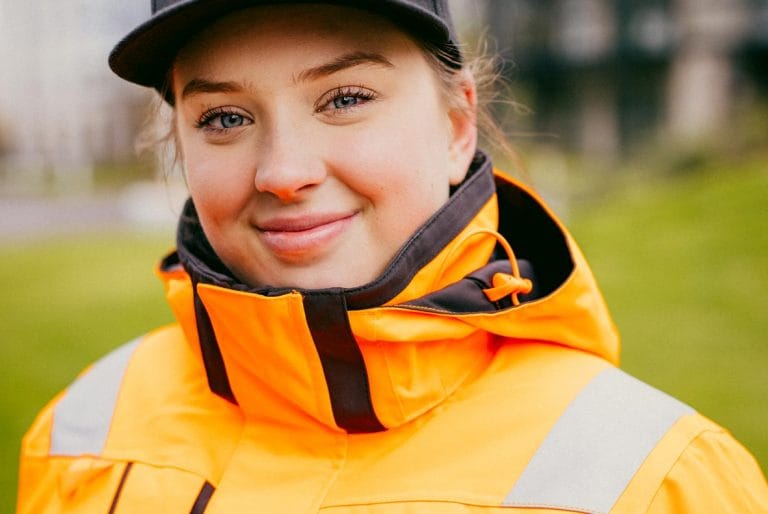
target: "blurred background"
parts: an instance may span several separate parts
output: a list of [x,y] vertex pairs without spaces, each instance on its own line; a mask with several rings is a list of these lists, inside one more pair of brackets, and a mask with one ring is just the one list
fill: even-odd
[[[499,151],[496,158],[539,189],[574,231],[593,267],[624,338],[623,368],[682,399],[733,432],[768,467],[768,343],[768,63],[768,0],[453,0],[455,20],[471,50],[486,40],[489,52],[501,54],[501,99],[490,104],[524,166]],[[118,38],[148,14],[147,0],[41,0],[0,3],[0,359],[5,363],[0,386],[0,513],[13,511],[20,438],[38,410],[95,358],[117,345],[171,319],[151,266],[173,246],[174,221],[185,192],[179,176],[166,176],[151,156],[137,155],[135,139],[151,112],[152,92],[123,83],[109,72],[105,57]]]

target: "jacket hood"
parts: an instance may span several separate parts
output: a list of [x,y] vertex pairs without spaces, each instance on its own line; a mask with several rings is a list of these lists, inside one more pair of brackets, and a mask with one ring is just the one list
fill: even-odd
[[203,361],[212,392],[240,406],[246,417],[278,423],[317,426],[354,433],[380,431],[413,421],[442,402],[491,363],[496,349],[505,344],[554,344],[592,353],[615,364],[618,360],[619,339],[591,273],[579,249],[564,227],[531,190],[493,169],[488,157],[478,152],[465,181],[454,190],[448,202],[407,241],[380,277],[361,287],[314,290],[248,286],[237,281],[212,250],[200,226],[192,201],[187,202],[179,225],[176,250],[159,267],[169,302],[189,341]]

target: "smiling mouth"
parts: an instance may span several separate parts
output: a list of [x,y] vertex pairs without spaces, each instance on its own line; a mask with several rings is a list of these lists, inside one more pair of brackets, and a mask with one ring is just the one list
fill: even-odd
[[359,212],[355,211],[351,213],[310,216],[297,218],[275,219],[256,225],[260,238],[266,247],[279,258],[294,260],[298,258],[315,256],[328,248],[344,233]]

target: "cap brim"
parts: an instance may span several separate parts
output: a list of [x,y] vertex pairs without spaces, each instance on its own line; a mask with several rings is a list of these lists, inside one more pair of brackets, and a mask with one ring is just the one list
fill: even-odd
[[109,57],[110,68],[120,77],[134,83],[162,90],[167,80],[167,74],[178,52],[185,44],[214,20],[234,11],[250,7],[266,5],[306,3],[323,3],[349,6],[375,12],[396,21],[399,27],[420,39],[445,47],[449,53],[454,53],[458,63],[460,58],[451,27],[433,13],[402,0],[295,0],[184,0],[156,14],[149,20],[132,31],[115,46]]

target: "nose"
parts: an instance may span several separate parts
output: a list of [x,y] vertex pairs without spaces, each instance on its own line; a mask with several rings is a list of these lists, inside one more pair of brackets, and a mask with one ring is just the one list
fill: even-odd
[[313,147],[311,136],[304,131],[299,130],[296,124],[280,123],[275,123],[264,139],[260,149],[254,180],[256,190],[263,193],[270,193],[285,202],[294,201],[325,180],[327,175],[324,163]]

